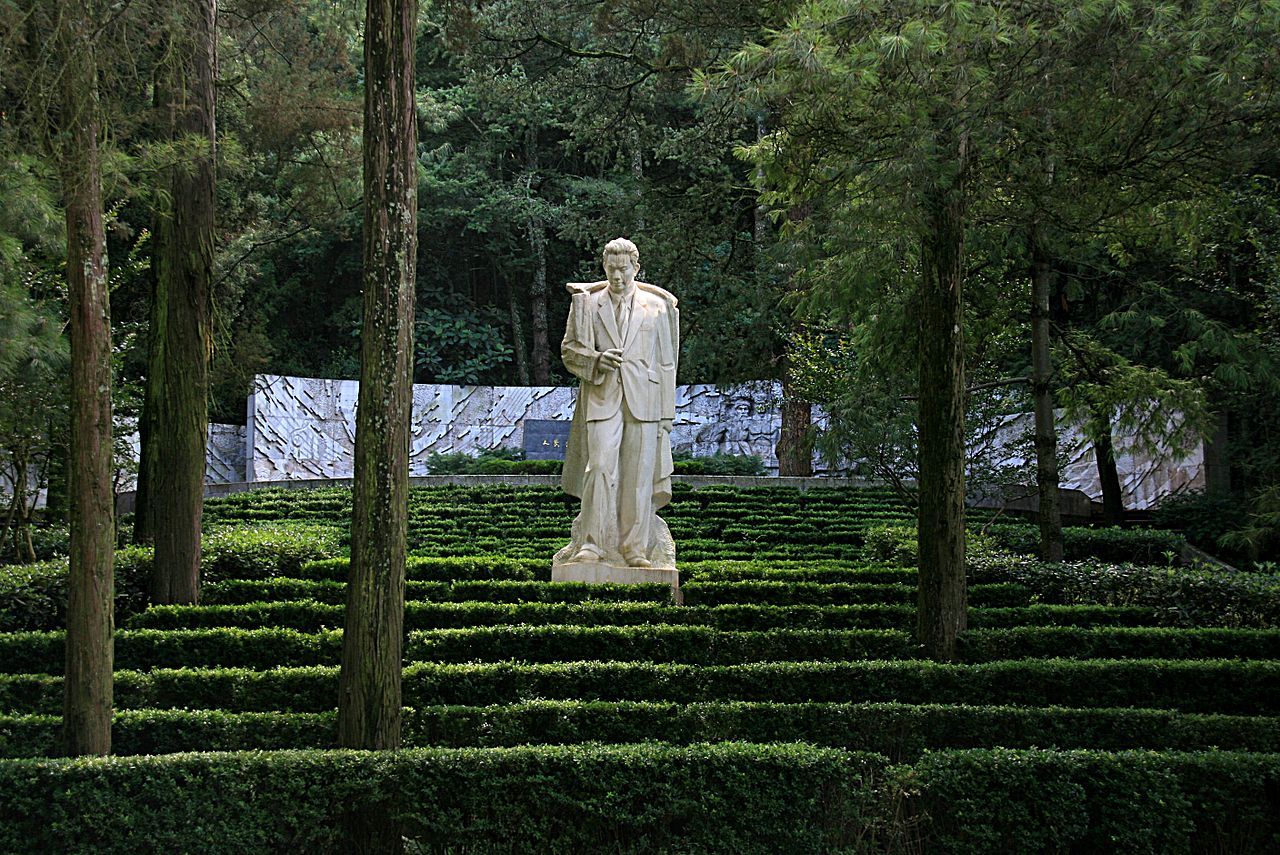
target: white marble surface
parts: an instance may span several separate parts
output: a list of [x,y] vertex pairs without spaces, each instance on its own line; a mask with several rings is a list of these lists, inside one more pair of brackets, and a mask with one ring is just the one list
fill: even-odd
[[[358,382],[259,374],[249,406],[250,446],[247,481],[352,477]],[[410,447],[411,475],[427,475],[427,458],[433,453],[476,453],[491,447],[519,448],[522,444],[522,423],[525,418],[571,421],[576,391],[574,387],[476,387],[441,385],[415,385]],[[780,384],[763,382],[722,389],[712,385],[689,385],[676,387],[676,415],[672,431],[672,449],[706,456],[717,451],[758,454],[772,472],[777,470],[774,448],[780,429]]]
[[[357,382],[260,375],[250,402],[246,480],[263,481],[352,476]],[[411,475],[426,475],[426,459],[432,452],[476,452],[495,446],[518,448],[522,445],[522,421],[526,418],[570,421],[576,389],[569,387],[472,387],[415,384],[411,455]],[[759,454],[772,474],[778,470],[774,451],[780,430],[781,384],[764,381],[725,388],[708,385],[685,385],[676,387],[676,416],[672,432],[672,449],[701,456],[718,452]],[[1167,493],[1204,486],[1203,446],[1197,443],[1182,456],[1159,455],[1154,459],[1134,451],[1132,440],[1117,436],[1117,461],[1127,508],[1148,509]],[[1065,425],[1061,435],[1067,461],[1061,485],[1101,498],[1092,448],[1079,430]],[[1010,448],[1030,424],[1030,415],[1010,416],[992,441]],[[1012,465],[1023,459],[1013,450],[1003,458]],[[815,409],[815,421],[820,422],[823,414]],[[210,479],[216,467],[211,461]]]

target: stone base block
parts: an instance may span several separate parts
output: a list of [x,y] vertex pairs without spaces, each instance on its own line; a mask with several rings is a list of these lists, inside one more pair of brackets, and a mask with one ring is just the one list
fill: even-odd
[[573,562],[561,564],[553,564],[551,581],[580,582],[590,584],[668,584],[672,589],[676,604],[682,604],[682,596],[679,586],[679,574],[675,568],[644,568],[614,565],[601,562]]

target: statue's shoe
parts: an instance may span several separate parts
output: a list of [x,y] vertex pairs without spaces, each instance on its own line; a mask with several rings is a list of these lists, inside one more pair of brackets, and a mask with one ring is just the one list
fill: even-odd
[[629,567],[642,568],[652,568],[652,562],[641,555],[637,554],[625,556],[626,563]]
[[603,557],[602,555],[589,547],[584,547],[575,554],[570,563],[592,563],[599,562]]

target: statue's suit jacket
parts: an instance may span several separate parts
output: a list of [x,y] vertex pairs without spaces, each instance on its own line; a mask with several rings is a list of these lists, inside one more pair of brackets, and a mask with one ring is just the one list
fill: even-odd
[[[672,420],[675,415],[675,385],[679,347],[679,316],[677,299],[667,291],[649,284],[637,282],[626,335],[619,331],[605,281],[590,283],[570,283],[571,308],[561,349],[565,366],[581,380],[562,479],[565,491],[579,497],[587,459],[585,422],[609,418],[621,408],[624,397],[633,416],[640,421]],[[661,432],[655,483],[655,507],[664,506],[670,497],[671,452],[668,433]],[[600,369],[598,362],[599,353],[616,347],[623,351],[623,364],[616,370]]]

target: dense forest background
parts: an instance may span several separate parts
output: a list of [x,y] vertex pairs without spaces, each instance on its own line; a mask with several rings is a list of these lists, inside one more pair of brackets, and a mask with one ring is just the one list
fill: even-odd
[[[678,294],[685,328],[680,382],[783,379],[789,400],[822,404],[833,418],[819,445],[893,479],[913,474],[922,267],[930,244],[911,193],[945,170],[918,131],[941,117],[936,82],[957,75],[977,82],[962,104],[967,137],[962,347],[972,435],[1002,413],[1031,411],[1037,383],[1104,447],[1119,427],[1161,444],[1211,437],[1219,492],[1254,498],[1279,481],[1280,163],[1264,4],[1173,15],[1158,4],[1065,2],[1026,12],[1027,20],[954,13],[947,50],[933,49],[930,4],[710,3],[497,0],[421,4],[417,46],[419,192],[414,381],[480,384],[568,383],[557,353],[568,302],[562,283],[599,277],[598,248],[620,234],[640,245],[644,277]],[[226,0],[217,7],[216,220],[209,419],[239,423],[255,372],[355,378],[358,372],[361,262],[362,9],[324,0]],[[0,3],[0,270],[3,277],[0,436],[18,461],[56,473],[66,457],[66,252],[56,158],[59,60],[45,36],[57,23],[42,3]],[[138,418],[148,369],[157,214],[167,203],[164,173],[208,144],[167,133],[155,107],[174,3],[130,0],[97,8],[96,46],[103,118],[101,141],[118,421]],[[1033,329],[1040,318],[1049,366],[1034,383]],[[856,50],[863,38],[880,46],[873,62]]]

